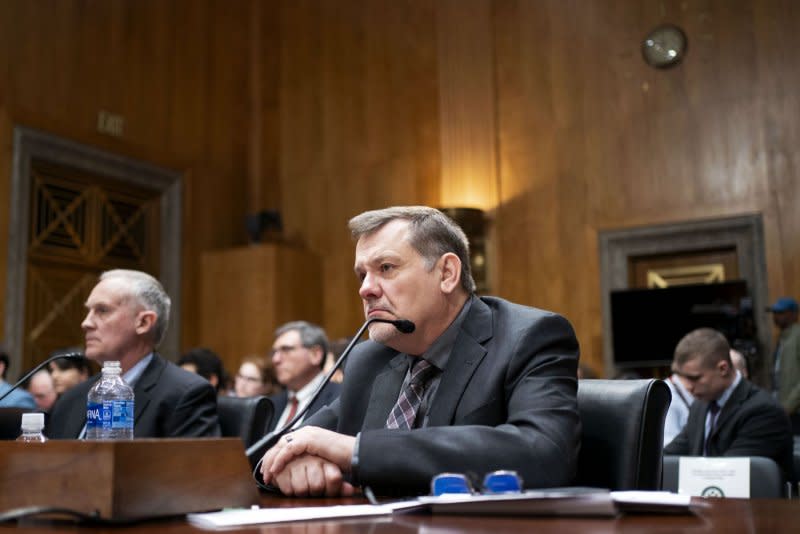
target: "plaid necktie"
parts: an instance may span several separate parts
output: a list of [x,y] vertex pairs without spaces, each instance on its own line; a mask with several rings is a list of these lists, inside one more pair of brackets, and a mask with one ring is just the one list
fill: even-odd
[[709,449],[710,439],[714,431],[717,419],[720,409],[719,404],[715,401],[711,401],[708,407],[708,411],[710,419],[709,431],[704,443],[704,456],[709,456]]
[[401,393],[386,422],[386,429],[412,429],[423,395],[426,385],[436,368],[427,361],[421,358],[417,359],[412,367],[410,380]]

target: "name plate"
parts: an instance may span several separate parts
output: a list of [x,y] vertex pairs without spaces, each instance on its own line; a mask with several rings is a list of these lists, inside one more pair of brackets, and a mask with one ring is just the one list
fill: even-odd
[[678,484],[678,493],[692,496],[709,497],[723,497],[750,498],[750,458],[694,457],[681,457],[679,461]]

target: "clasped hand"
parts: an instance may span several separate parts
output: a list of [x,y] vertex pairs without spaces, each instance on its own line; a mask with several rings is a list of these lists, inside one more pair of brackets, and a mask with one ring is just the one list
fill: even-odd
[[353,494],[355,488],[344,480],[344,474],[350,471],[355,438],[316,427],[311,426],[301,428],[281,438],[272,448],[267,451],[262,460],[261,473],[265,484],[275,484],[285,495],[306,496],[348,496]]

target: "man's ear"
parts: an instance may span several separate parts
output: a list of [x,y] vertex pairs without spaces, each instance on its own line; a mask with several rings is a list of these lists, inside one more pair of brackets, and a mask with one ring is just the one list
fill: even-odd
[[146,334],[154,329],[157,318],[156,312],[149,310],[142,310],[137,313],[135,326],[135,330],[138,335],[142,335]]
[[311,361],[314,366],[320,367],[325,356],[321,346],[315,345],[310,348],[311,354]]
[[721,376],[728,376],[732,369],[731,366],[728,361],[723,359],[718,362],[717,367],[720,372]]
[[456,254],[449,252],[443,255],[439,261],[441,264],[441,279],[440,286],[443,293],[449,294],[456,290],[460,285],[461,281],[461,261]]

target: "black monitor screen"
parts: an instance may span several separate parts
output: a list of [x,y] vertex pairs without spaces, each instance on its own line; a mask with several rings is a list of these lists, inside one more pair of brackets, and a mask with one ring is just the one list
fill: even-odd
[[731,281],[720,283],[676,286],[666,288],[611,291],[611,314],[614,362],[617,367],[634,367],[667,366],[671,364],[675,347],[683,336],[696,328],[709,327],[719,330],[732,342],[742,336],[743,315],[752,313],[752,304],[749,298],[745,281]]

